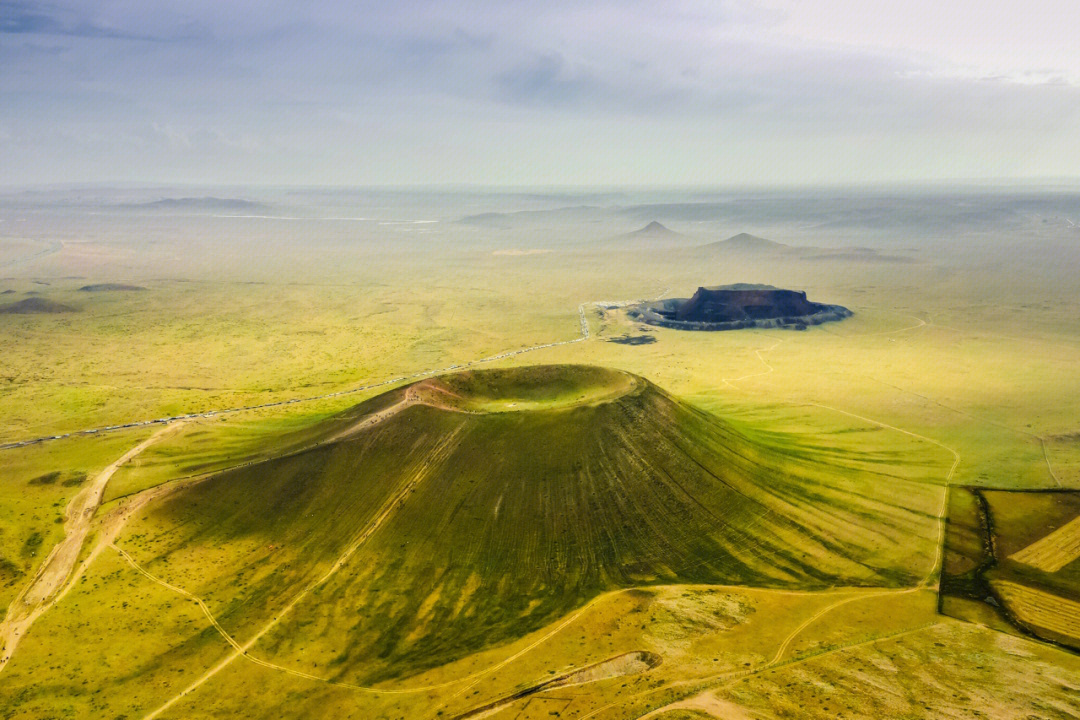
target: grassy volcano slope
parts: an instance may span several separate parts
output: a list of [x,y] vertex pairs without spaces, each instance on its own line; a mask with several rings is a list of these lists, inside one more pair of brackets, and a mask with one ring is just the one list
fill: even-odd
[[[282,606],[321,575],[403,489],[408,493],[340,569],[297,605],[256,647],[258,653],[301,670],[362,682],[381,680],[431,667],[540,628],[607,590],[638,585],[680,582],[815,587],[837,584],[885,585],[916,582],[932,563],[933,519],[876,498],[866,478],[844,478],[839,470],[827,483],[793,473],[801,462],[755,446],[720,420],[674,399],[643,379],[613,371],[571,366],[463,373],[393,391],[392,397],[424,400],[353,436],[294,456],[223,474],[155,506],[130,528],[122,543],[151,571],[205,598],[221,623],[243,642]],[[545,406],[541,387],[555,388]],[[484,413],[469,408],[494,406],[502,410]],[[926,546],[925,558],[911,549]]]

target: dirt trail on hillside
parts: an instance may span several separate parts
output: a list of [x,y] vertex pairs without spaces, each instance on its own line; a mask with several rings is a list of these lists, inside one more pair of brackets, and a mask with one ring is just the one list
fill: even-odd
[[426,380],[407,388],[401,400],[383,409],[365,416],[352,425],[332,436],[326,442],[334,442],[351,436],[386,420],[414,405],[425,405],[452,412],[469,412],[456,407],[450,402],[444,402],[439,398],[459,398],[456,394],[430,380]]
[[453,720],[476,720],[493,715],[522,698],[545,691],[647,672],[662,663],[660,655],[646,651],[631,651],[559,676],[534,685],[456,716]]
[[100,504],[109,481],[118,469],[165,436],[174,432],[185,423],[181,421],[162,428],[127,452],[96,475],[88,486],[75,495],[65,509],[64,537],[52,549],[34,578],[12,602],[4,619],[0,624],[0,672],[5,667],[20,640],[26,633],[34,621],[58,599],[70,585],[68,581],[90,529],[91,522]]
[[334,442],[345,438],[360,432],[385,420],[399,413],[403,410],[412,405],[417,404],[417,400],[407,395],[404,399],[384,409],[366,416],[354,424],[331,437],[327,442]]
[[[143,720],[153,720],[189,694],[196,690],[239,657],[244,657],[261,665],[284,669],[250,655],[249,652],[260,639],[272,630],[303,600],[332,577],[347,562],[405,501],[419,483],[427,478],[431,469],[447,457],[456,446],[462,427],[447,435],[431,453],[429,462],[417,470],[395,495],[386,501],[374,519],[360,532],[323,575],[296,595],[245,643],[240,644],[215,623],[217,628],[234,649],[231,653],[204,673],[187,687],[153,711],[143,716]],[[138,570],[156,582],[164,583],[136,566]],[[135,564],[133,558],[126,556],[130,563]],[[183,590],[186,596],[196,598]]]

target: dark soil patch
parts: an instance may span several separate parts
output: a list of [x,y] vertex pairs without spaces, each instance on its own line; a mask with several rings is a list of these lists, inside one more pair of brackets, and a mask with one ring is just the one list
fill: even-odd
[[625,345],[629,345],[633,346],[651,344],[657,341],[656,337],[651,335],[628,335],[626,336],[622,336],[610,338],[609,337],[608,342]]

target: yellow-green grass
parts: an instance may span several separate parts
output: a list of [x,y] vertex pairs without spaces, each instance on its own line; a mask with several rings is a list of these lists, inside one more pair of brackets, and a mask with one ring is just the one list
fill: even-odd
[[1038,492],[1016,493],[982,490],[993,517],[993,525],[996,536],[996,554],[1002,558],[1009,558],[1074,519],[1080,512],[1080,492]]
[[1045,637],[1071,647],[1080,646],[1080,602],[1038,589],[1034,587],[1004,580],[992,580],[991,584],[1009,612],[1023,627],[1029,628],[1041,637]]
[[[397,683],[379,685],[386,690],[431,689],[402,695],[378,695],[291,678],[281,678],[295,700],[297,715],[316,717],[454,717],[550,677],[630,651],[647,650],[661,655],[662,663],[649,672],[552,691],[514,702],[495,717],[534,717],[556,711],[563,717],[581,717],[635,693],[650,693],[674,685],[678,694],[727,673],[739,672],[767,663],[785,637],[805,619],[835,601],[836,593],[803,593],[723,587],[665,586],[606,594],[585,609],[510,644],[472,655]],[[230,696],[229,700],[216,708],[220,712],[238,711],[243,692],[222,691],[230,687],[253,687],[266,671],[249,663],[235,663],[200,689],[200,696],[177,704],[174,717],[203,717],[206,696]],[[272,708],[273,698],[258,698],[258,708]]]
[[1013,554],[1010,558],[1048,572],[1055,572],[1080,558],[1080,513],[1078,516],[1049,532],[1043,537]]
[[1011,580],[1043,590],[1062,595],[1075,601],[1080,601],[1080,562],[1071,562],[1056,570],[1049,570],[1033,566],[1015,559],[1015,554],[1052,531],[1068,523],[1080,513],[1080,492],[1035,492],[1009,493],[983,490],[992,519],[995,540],[994,549],[997,564],[986,573],[990,580]]
[[37,621],[0,677],[0,712],[6,719],[139,717],[139,710],[149,711],[162,696],[181,691],[186,681],[185,668],[205,667],[216,661],[228,646],[218,633],[211,629],[197,606],[137,573],[114,552],[103,553],[60,604]]
[[[969,483],[1021,487],[1053,485],[1037,436],[1047,436],[1053,465],[1064,482],[1076,482],[1079,457],[1067,442],[1051,439],[1076,431],[1074,407],[1065,399],[1078,396],[1073,364],[1076,348],[1076,296],[1066,287],[1015,289],[991,268],[906,267],[902,276],[860,266],[763,266],[743,261],[686,267],[673,258],[628,256],[612,265],[609,253],[573,247],[546,255],[506,258],[448,247],[411,255],[373,252],[366,245],[318,282],[309,264],[287,248],[272,257],[275,269],[298,265],[288,285],[259,265],[245,271],[229,263],[243,251],[229,248],[221,270],[207,268],[224,249],[204,248],[207,258],[184,258],[179,268],[195,282],[153,280],[163,273],[161,245],[135,250],[111,240],[102,247],[102,266],[90,268],[99,280],[112,263],[129,262],[124,278],[149,286],[150,293],[73,293],[85,280],[54,281],[42,289],[60,301],[78,301],[84,309],[75,316],[6,318],[1,328],[17,350],[6,357],[12,380],[4,395],[8,438],[212,408],[336,390],[412,370],[446,366],[515,347],[575,337],[577,303],[594,299],[643,297],[671,287],[673,294],[692,292],[696,284],[755,278],[810,286],[813,296],[850,305],[858,314],[845,322],[800,333],[684,333],[658,330],[656,345],[631,347],[595,342],[544,351],[548,359],[613,365],[644,374],[680,395],[715,404],[736,391],[721,381],[764,370],[753,350],[785,341],[766,355],[777,371],[737,382],[743,398],[825,403],[931,435],[957,448],[964,458],[956,479]],[[68,248],[34,270],[70,274],[86,256]],[[608,329],[624,330],[619,312],[606,312]],[[339,258],[342,248],[334,247],[326,258]],[[601,338],[606,333],[590,310]]]
[[[690,333],[661,329],[654,331],[658,343],[634,347],[605,343],[553,350],[554,357],[586,356],[591,361],[641,372],[678,394],[710,406],[735,403],[752,406],[815,403],[836,409],[822,409],[803,426],[813,433],[820,420],[843,410],[926,435],[957,450],[963,458],[956,475],[956,482],[1004,487],[1056,487],[1057,483],[1047,468],[1039,435],[1054,427],[1068,427],[1073,422],[1061,411],[1071,403],[1060,400],[1076,396],[1076,379],[1066,378],[1071,342],[1054,349],[1040,347],[1037,357],[1023,343],[1005,344],[993,339],[968,341],[951,330],[930,326],[901,330],[915,321],[896,312],[891,323],[873,323],[864,329],[869,333],[903,330],[895,335],[854,335],[842,338],[822,326],[803,333],[776,330],[748,333],[737,339],[723,337],[725,333]],[[1062,481],[1069,482],[1066,458],[1050,457]],[[858,324],[863,321],[861,314],[844,323]]]
[[[378,718],[453,717],[527,686],[626,652],[643,650],[658,654],[663,662],[647,673],[558,689],[510,704],[506,715],[565,709],[564,716],[580,716],[644,692],[643,704],[683,696],[731,675],[765,667],[792,631],[841,599],[874,595],[872,589],[805,593],[760,589],[679,585],[605,593],[589,606],[517,640],[434,667],[414,677],[376,686],[380,692],[331,685],[237,658],[160,716],[164,718],[274,715],[285,718]],[[115,552],[102,555],[84,581],[32,630],[20,654],[0,678],[0,710],[13,717],[141,717],[168,702],[228,655],[228,648],[195,605],[133,571]],[[886,604],[892,616],[888,630],[907,622],[924,623],[923,606],[906,595]],[[854,625],[846,639],[836,635],[832,640],[846,645],[882,629]],[[812,642],[819,625],[812,622],[797,637]],[[792,651],[787,658],[804,657],[801,651]]]
[[487,322],[498,317],[484,292],[438,288],[334,287],[161,282],[148,284],[149,292],[88,294],[72,290],[78,282],[66,281],[67,291],[51,288],[49,297],[80,303],[81,312],[56,316],[3,316],[0,327],[7,345],[0,439],[13,440],[209,409],[242,406],[328,393],[411,372],[449,366],[522,346],[574,338],[578,328],[547,308],[500,300],[504,312],[531,320],[523,326]]
[[1080,669],[1080,658],[1021,638],[947,620],[939,625],[830,654],[821,654],[802,663],[783,665],[718,689],[719,696],[742,707],[748,716],[813,718],[862,717],[896,717],[917,718],[970,717],[977,711],[979,717],[1002,719],[1032,716],[1063,720],[1080,713],[1080,699],[1075,691],[1075,678]]
[[21,587],[30,581],[53,546],[62,537],[66,505],[89,479],[150,434],[149,428],[112,434],[70,439],[37,445],[4,454],[0,483],[0,613],[4,612]]
[[357,400],[376,391],[361,393],[306,404],[301,412],[295,409],[271,408],[231,415],[196,420],[188,423],[178,432],[149,448],[133,461],[121,467],[110,482],[104,497],[107,507],[119,499],[177,479],[204,475],[230,468],[288,454],[325,440],[338,425],[347,425],[351,417],[371,411],[372,404],[364,402],[357,405]]
[[950,488],[945,538],[945,549],[943,563],[943,582],[957,581],[961,579],[971,580],[982,567],[991,560],[988,522],[981,496],[971,488],[965,487]]
[[907,592],[864,592],[838,596],[839,604],[816,620],[793,640],[780,661],[783,662],[829,652],[851,643],[853,638],[886,637],[933,621],[937,604],[937,597],[933,589],[928,588]]
[[[327,685],[237,659],[160,717],[197,718],[233,715],[364,718],[453,717],[552,676],[633,649],[649,648],[664,658],[657,668],[641,675],[561,689],[514,702],[495,717],[592,717],[611,719],[636,716],[709,689],[733,699],[749,713],[770,711],[815,717],[895,715],[930,718],[977,708],[1008,713],[1039,710],[1051,717],[1066,717],[1078,707],[1067,678],[1078,669],[1076,659],[1047,647],[935,618],[926,599],[907,595],[878,602],[886,622],[854,622],[845,634],[843,621],[833,622],[833,630],[813,622],[797,636],[813,645],[819,627],[831,634],[830,642],[810,650],[793,651],[781,662],[771,663],[777,649],[795,629],[851,592],[794,594],[765,590],[676,586],[608,595],[569,622],[561,621],[511,645],[469,657],[398,684],[381,685],[382,690],[428,689],[389,695]],[[716,608],[703,621],[701,609]],[[1025,672],[1031,673],[1031,682],[1019,682]]]

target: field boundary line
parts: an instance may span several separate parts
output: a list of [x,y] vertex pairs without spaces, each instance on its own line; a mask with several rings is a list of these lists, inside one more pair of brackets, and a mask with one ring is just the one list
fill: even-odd
[[1064,488],[1060,478],[1054,470],[1049,457],[1045,436],[998,422],[950,405],[911,389],[902,387],[870,375],[858,373],[859,376],[886,386],[903,393],[913,396],[957,415],[1019,435],[1039,440],[1048,473],[1058,488]]

